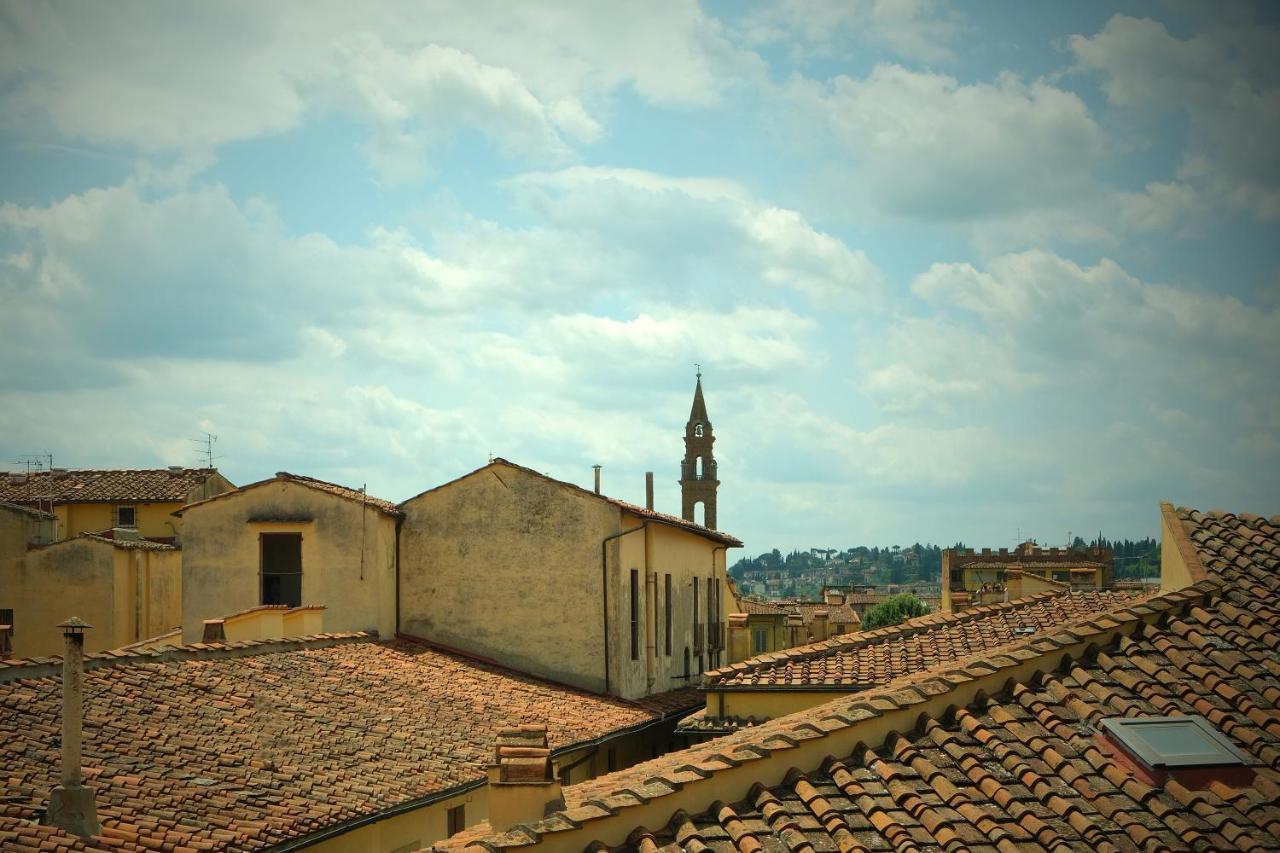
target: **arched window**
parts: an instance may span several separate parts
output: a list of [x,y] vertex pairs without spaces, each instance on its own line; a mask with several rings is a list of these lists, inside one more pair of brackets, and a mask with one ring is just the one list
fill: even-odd
[[700,501],[694,504],[694,523],[705,526],[705,504]]
[[695,437],[703,437],[703,425],[700,423],[695,424],[694,433]]
[[695,478],[701,479],[703,475],[703,458],[699,456],[695,458]]

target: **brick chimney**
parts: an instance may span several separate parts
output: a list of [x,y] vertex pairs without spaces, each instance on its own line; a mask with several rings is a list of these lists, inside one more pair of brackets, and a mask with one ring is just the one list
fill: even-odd
[[592,466],[594,473],[594,490],[595,494],[601,494],[601,465],[597,464]]
[[501,729],[496,740],[494,763],[488,769],[489,823],[494,832],[505,832],[516,824],[536,822],[545,817],[548,811],[564,807],[560,785],[556,777],[556,766],[551,757],[545,725],[521,725]]
[[102,830],[96,815],[95,791],[82,785],[81,757],[83,713],[83,667],[84,631],[92,626],[75,616],[57,626],[64,629],[65,647],[63,661],[62,690],[62,733],[61,784],[52,789],[43,823],[59,827],[65,831],[82,837],[96,835]]
[[836,588],[824,588],[824,600],[827,605],[836,606],[845,604],[846,599],[846,595],[843,590]]
[[728,618],[728,627],[729,663],[734,663],[745,660],[751,656],[750,633],[747,613],[729,613]]
[[813,614],[812,639],[815,641],[823,641],[829,638],[829,611],[825,610],[816,610]]
[[654,510],[654,476],[653,472],[646,472],[645,478],[646,480],[646,509]]

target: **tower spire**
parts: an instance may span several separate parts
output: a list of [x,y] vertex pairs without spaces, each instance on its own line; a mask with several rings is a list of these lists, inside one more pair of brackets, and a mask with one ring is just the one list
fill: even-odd
[[689,521],[697,521],[696,508],[701,503],[703,511],[702,524],[711,529],[716,529],[716,497],[718,485],[717,468],[713,452],[714,434],[707,410],[701,382],[701,365],[696,365],[697,370],[694,397],[685,432],[685,452],[681,467],[682,518]]

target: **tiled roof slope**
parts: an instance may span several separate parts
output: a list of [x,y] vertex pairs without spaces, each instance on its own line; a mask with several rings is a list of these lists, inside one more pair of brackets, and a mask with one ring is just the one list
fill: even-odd
[[57,517],[50,513],[27,506],[22,505],[3,500],[0,500],[0,510],[13,512],[41,520],[52,520]]
[[[613,848],[656,850],[824,851],[1257,850],[1280,850],[1280,540],[1280,518],[1186,513],[1181,516],[1210,568],[1209,577],[1192,585],[963,662],[839,700],[564,790],[568,807],[548,819],[487,837],[473,830],[443,847],[516,848],[547,839],[562,849],[584,849],[594,838]],[[1247,789],[1212,781],[1204,790],[1191,790],[1173,778],[1156,788],[1139,780],[1101,748],[1094,734],[1105,717],[1200,714],[1249,756],[1258,776]]]
[[293,474],[288,472],[278,472],[274,477],[250,483],[227,492],[187,504],[173,514],[180,516],[193,507],[233,497],[249,490],[280,482],[291,482],[346,499],[369,505],[388,515],[398,517],[403,514],[394,502],[372,496],[360,490],[302,475]]
[[51,500],[55,503],[78,502],[185,502],[193,489],[200,488],[216,469],[160,469],[95,470],[91,469],[56,472],[33,472],[20,478],[14,475],[0,475],[0,500],[22,503],[32,503]]
[[[545,723],[556,749],[657,720],[658,714],[632,703],[510,673],[407,642],[376,642],[363,640],[216,660],[145,654],[129,665],[100,666],[86,672],[84,759],[87,784],[95,788],[103,835],[81,842],[56,830],[33,827],[59,775],[60,678],[23,677],[0,685],[0,849],[248,850],[265,848],[463,784],[482,784],[498,727],[506,723]],[[189,654],[208,653],[201,644]]]
[[1131,594],[1108,591],[1091,591],[1065,594],[1042,593],[1016,601],[972,608],[959,614],[932,614],[895,626],[860,633],[840,635],[828,640],[763,655],[705,673],[704,686],[716,689],[749,689],[767,686],[854,688],[879,684],[1018,640],[1019,630],[1040,633],[1070,621],[1101,613],[1130,602]]

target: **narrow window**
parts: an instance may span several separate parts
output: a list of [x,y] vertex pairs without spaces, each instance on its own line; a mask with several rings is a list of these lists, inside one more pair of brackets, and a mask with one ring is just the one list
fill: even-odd
[[447,832],[448,836],[452,836],[462,831],[465,827],[465,803],[448,809],[447,814]]
[[686,646],[683,652],[683,668],[684,678],[687,679],[691,677],[691,666],[690,649]]
[[693,588],[693,647],[696,651],[700,651],[702,646],[700,614],[700,602],[699,597],[700,587],[697,577],[692,580]]
[[607,772],[615,772],[618,768],[617,755],[617,751],[616,747],[610,747],[607,751],[606,757],[607,763]]
[[282,604],[296,607],[302,604],[301,587],[302,568],[301,561],[301,533],[285,534],[260,534],[262,588],[261,604]]
[[14,610],[10,608],[3,609],[0,609],[0,625],[6,625],[10,627],[10,634],[13,635],[14,617]]
[[669,657],[672,653],[672,574],[666,573],[664,581],[664,602],[665,654]]
[[630,644],[631,659],[636,661],[639,657],[639,603],[638,570],[632,569],[630,573]]
[[713,580],[710,578],[706,578],[706,604],[707,616],[706,620],[708,636],[706,645],[709,652],[717,647],[716,628],[716,615],[714,607],[714,597]]
[[698,479],[702,479],[703,475],[703,458],[699,456],[695,460],[695,477]]
[[136,508],[133,506],[118,506],[116,509],[116,519],[115,526],[123,528],[132,528],[136,527]]
[[753,654],[764,654],[767,650],[766,631],[762,629],[753,630]]

